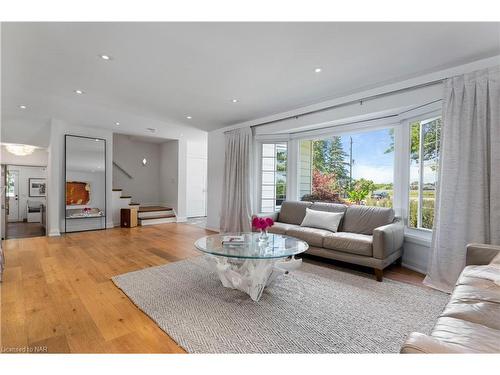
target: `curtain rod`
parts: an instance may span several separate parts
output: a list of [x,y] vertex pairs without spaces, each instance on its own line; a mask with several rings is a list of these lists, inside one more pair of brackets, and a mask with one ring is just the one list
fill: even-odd
[[295,115],[289,116],[275,120],[265,122],[250,126],[250,128],[254,128],[279,122],[291,119],[297,119],[303,116],[309,115],[322,112],[329,110],[346,106],[358,103],[361,104],[366,101],[373,100],[378,98],[388,96],[397,93],[416,90],[417,89],[435,85],[443,83],[445,79],[441,79],[409,87],[394,90],[354,100],[330,106],[315,110],[310,111]]
[[[363,123],[391,118],[396,118],[403,114],[429,105],[437,102],[442,101],[442,99],[438,99],[418,106],[401,112],[395,114],[387,115],[361,120],[347,122],[334,125],[335,127],[340,126],[352,125],[356,124]],[[328,125],[323,127],[311,129],[301,130],[293,132],[287,133],[293,135],[311,132],[315,132],[323,130],[327,130],[332,128],[332,125]],[[259,134],[259,136],[263,136],[267,134]]]

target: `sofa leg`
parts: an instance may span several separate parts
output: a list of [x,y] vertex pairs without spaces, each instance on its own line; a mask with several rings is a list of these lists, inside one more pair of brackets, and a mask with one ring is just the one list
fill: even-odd
[[383,270],[379,269],[374,269],[375,276],[377,281],[380,282],[384,281],[383,280]]

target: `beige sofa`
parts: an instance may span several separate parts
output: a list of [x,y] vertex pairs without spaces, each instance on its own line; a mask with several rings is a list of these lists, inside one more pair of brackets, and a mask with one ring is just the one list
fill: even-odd
[[[302,239],[310,245],[307,253],[318,256],[373,268],[378,281],[382,281],[384,268],[402,257],[402,248],[404,237],[404,229],[401,221],[394,217],[394,211],[389,208],[337,204],[331,203],[284,201],[279,212],[262,214],[257,215],[271,217],[276,223],[268,230],[272,233],[283,234]],[[314,210],[345,213],[336,233],[326,230],[300,226],[306,214],[306,208]]]
[[500,353],[500,246],[472,244],[467,246],[466,265],[457,282],[448,304],[437,321],[430,336],[415,332],[411,334],[401,349],[401,353]]

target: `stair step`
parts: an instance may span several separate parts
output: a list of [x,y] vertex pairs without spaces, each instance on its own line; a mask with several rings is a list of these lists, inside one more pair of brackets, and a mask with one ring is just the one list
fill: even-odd
[[165,211],[171,211],[172,209],[172,208],[160,206],[141,206],[139,209],[139,213],[144,212],[148,212]]
[[140,218],[138,223],[142,226],[153,225],[158,224],[162,224],[176,222],[176,218],[175,215],[162,215],[162,216],[147,218]]
[[171,216],[171,215],[175,216],[175,212],[173,210],[169,210],[153,211],[140,211],[140,208],[138,211],[138,218],[140,219],[155,218],[167,216]]

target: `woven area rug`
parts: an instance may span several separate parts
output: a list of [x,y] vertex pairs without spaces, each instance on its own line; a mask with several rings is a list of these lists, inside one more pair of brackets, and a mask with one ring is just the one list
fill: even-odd
[[113,282],[144,312],[184,349],[192,353],[397,353],[408,334],[413,331],[428,333],[450,297],[440,292],[386,279],[382,283],[377,282],[368,275],[355,272],[335,269],[304,262],[300,269],[279,278],[275,284],[265,290],[260,302],[253,302],[249,296],[240,291],[224,288],[214,271],[202,256],[190,259],[120,275],[113,278]]

